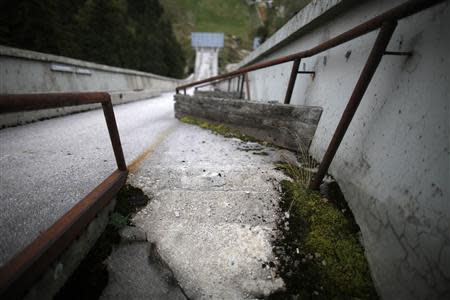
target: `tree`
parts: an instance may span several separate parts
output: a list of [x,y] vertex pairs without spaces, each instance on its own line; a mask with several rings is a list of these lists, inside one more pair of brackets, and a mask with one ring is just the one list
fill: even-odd
[[0,43],[15,47],[23,47],[31,50],[42,51],[46,51],[52,53],[59,54],[56,38],[57,36],[55,28],[57,28],[58,24],[55,1],[49,0],[19,0],[15,1],[2,1],[0,5]]
[[51,0],[5,0],[0,3],[0,43],[10,46],[77,58],[109,65],[134,69],[179,78],[184,76],[185,60],[180,45],[175,39],[171,25],[166,19],[162,8],[158,0],[67,0],[63,1]]
[[139,60],[138,64],[145,70],[151,70],[156,73],[179,78],[184,75],[185,58],[180,45],[175,38],[170,22],[165,18],[162,7],[158,0],[135,0],[129,2],[129,16],[135,21],[136,43],[136,49]]
[[124,47],[131,38],[127,30],[126,17],[126,3],[122,0],[88,0],[81,8],[76,16],[77,27],[78,31],[75,39],[80,46],[80,50],[79,57],[86,60],[92,60],[99,63],[122,67],[125,67],[124,60],[125,51]]

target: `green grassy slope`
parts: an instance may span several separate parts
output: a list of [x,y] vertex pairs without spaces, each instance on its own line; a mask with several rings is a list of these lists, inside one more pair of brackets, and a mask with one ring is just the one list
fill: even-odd
[[244,0],[160,0],[171,22],[176,35],[187,55],[188,63],[192,68],[194,61],[194,54],[190,45],[190,34],[195,31],[206,32],[225,32],[225,49],[221,51],[220,60],[220,64],[222,69],[227,63],[239,61],[247,53],[241,49],[251,50],[252,40],[252,33],[255,27],[259,26],[259,20],[253,7],[248,6]]
[[244,41],[248,42],[251,29],[251,8],[242,0],[229,0],[225,1],[221,0],[160,0],[163,6],[177,31],[182,31],[190,34],[191,31],[199,31],[224,32],[229,35],[234,35],[239,37]]
[[[192,72],[195,56],[190,44],[190,34],[195,31],[206,32],[225,32],[225,48],[220,52],[219,63],[222,72],[226,64],[239,62],[252,48],[252,42],[255,35],[266,39],[285,23],[297,12],[312,0],[275,0],[272,7],[270,8],[261,4],[255,5],[250,5],[244,0],[159,0],[163,7],[172,24],[175,33],[178,40],[181,44],[186,55],[188,64]],[[257,11],[259,6],[263,16],[261,21]]]

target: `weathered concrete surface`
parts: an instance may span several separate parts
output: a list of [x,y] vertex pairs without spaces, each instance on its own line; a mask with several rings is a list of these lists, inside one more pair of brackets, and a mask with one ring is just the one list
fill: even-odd
[[106,262],[109,275],[109,281],[107,286],[99,299],[105,300],[110,299],[141,299],[164,300],[183,300],[187,299],[178,285],[174,277],[172,272],[160,259],[154,248],[150,243],[142,242],[136,242],[131,244],[125,243],[116,248]]
[[176,79],[139,71],[108,66],[80,60],[49,54],[26,50],[3,46],[0,46],[0,93],[22,93],[68,91],[127,91],[156,90],[160,92],[168,91],[174,89],[176,85],[181,84],[183,80]]
[[148,241],[147,237],[146,232],[139,228],[134,226],[127,226],[118,231],[121,239],[121,242],[127,243],[138,242],[146,242]]
[[244,133],[279,146],[294,150],[307,149],[313,137],[322,112],[321,107],[298,106],[279,104],[273,104],[249,101],[196,96],[192,97],[188,95],[177,94],[175,97],[175,115],[178,119],[184,116],[192,116],[236,126]]
[[[330,172],[337,180],[360,226],[374,280],[383,299],[450,299],[450,147],[449,143],[450,55],[450,1],[445,1],[436,6],[400,21],[387,48],[392,51],[413,51],[412,57],[384,56],[368,88],[330,167]],[[302,60],[300,69],[316,71],[315,77],[298,75],[291,102],[297,105],[310,105],[323,107],[323,112],[309,152],[318,162],[322,159],[375,40],[378,30],[312,57]],[[399,0],[344,1],[324,0],[313,1],[264,44],[243,61],[241,66],[251,61],[261,62],[309,49],[406,1]],[[283,100],[291,71],[292,62],[249,73],[251,98],[256,101],[271,99]],[[346,9],[330,14],[339,3],[354,3]],[[227,86],[225,81],[221,89],[226,90]]]
[[207,97],[224,98],[235,99],[239,99],[240,95],[240,93],[231,91],[230,92],[226,91],[216,90],[209,91],[195,90],[194,95],[196,96]]
[[[113,104],[135,101],[157,96],[164,92],[173,91],[177,85],[188,82],[192,77],[182,80],[160,76],[154,74],[108,66],[54,55],[19,49],[4,46],[0,46],[0,94],[34,93],[106,91],[111,93]],[[74,112],[88,110],[98,107],[98,105],[84,105],[86,106],[67,107],[37,111],[4,114],[0,114],[0,128],[3,127],[21,124],[40,119],[69,114]]]
[[274,277],[274,269],[263,268],[261,264],[272,261],[277,265],[277,260],[272,253],[271,240],[276,234],[276,218],[279,211],[278,204],[280,198],[278,181],[286,177],[279,171],[275,170],[273,163],[280,160],[280,152],[272,148],[267,148],[254,143],[245,143],[235,139],[227,139],[194,126],[182,124],[162,143],[148,159],[143,162],[140,169],[129,177],[129,183],[143,190],[145,194],[150,195],[153,200],[133,218],[133,222],[145,231],[150,242],[155,244],[160,255],[171,269],[189,299],[254,299],[266,296],[284,285],[282,279]]
[[[17,127],[0,130],[0,201],[2,205],[0,212],[0,265],[4,264],[11,257],[34,239],[39,233],[47,228],[116,169],[116,164],[102,110],[95,110],[39,122]],[[128,165],[141,154],[160,142],[163,137],[178,123],[173,117],[173,94],[164,94],[163,96],[146,101],[133,102],[114,107],[118,127],[126,160]]]
[[106,227],[109,221],[109,215],[113,210],[116,203],[114,198],[92,221],[80,235],[49,268],[27,293],[23,300],[48,300],[52,299],[69,278],[76,269],[80,263],[85,257],[95,243]]

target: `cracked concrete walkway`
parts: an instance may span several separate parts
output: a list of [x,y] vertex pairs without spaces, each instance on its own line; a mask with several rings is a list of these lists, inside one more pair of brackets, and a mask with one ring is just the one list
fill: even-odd
[[[279,161],[281,153],[285,151],[215,135],[209,131],[191,125],[181,124],[168,136],[129,178],[129,183],[143,190],[153,200],[133,218],[133,223],[147,234],[148,242],[152,244],[174,276],[187,297],[191,299],[251,299],[260,298],[284,287],[284,283],[281,278],[275,276],[275,269],[267,266],[277,266],[277,261],[272,252],[271,240],[276,236],[276,219],[279,213],[278,205],[280,198],[278,182],[286,177],[279,171],[275,170],[274,162]],[[118,268],[111,268],[111,263],[120,259],[120,252],[127,252],[128,257],[135,257],[136,265],[144,264],[151,256],[151,252],[144,258],[142,251],[136,251],[135,255],[129,254],[130,249],[115,251],[109,261],[111,274],[116,280],[112,284],[127,285],[129,291],[132,280],[122,279],[129,282],[117,282]],[[179,299],[179,293],[172,298]],[[142,293],[135,297],[143,297]],[[133,296],[122,294],[128,298]],[[111,285],[106,290],[111,290]]]

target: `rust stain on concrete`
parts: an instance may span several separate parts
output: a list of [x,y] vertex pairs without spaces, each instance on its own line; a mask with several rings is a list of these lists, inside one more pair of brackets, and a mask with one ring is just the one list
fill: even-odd
[[159,134],[156,138],[156,140],[151,144],[140,154],[127,166],[129,173],[133,173],[136,172],[140,165],[147,157],[153,153],[157,146],[159,146],[165,139],[177,126],[178,125],[173,125]]

